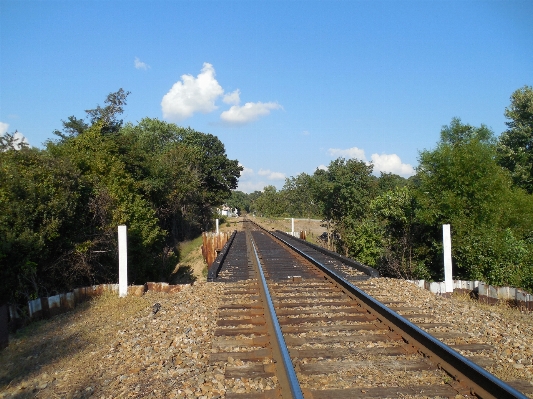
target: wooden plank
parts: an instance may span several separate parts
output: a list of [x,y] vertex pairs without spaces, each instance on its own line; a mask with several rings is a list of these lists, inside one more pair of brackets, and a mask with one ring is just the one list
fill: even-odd
[[275,369],[273,364],[247,364],[242,366],[232,366],[230,365],[226,366],[225,375],[226,378],[267,378],[275,376]]
[[294,325],[306,323],[329,322],[343,321],[362,322],[366,322],[371,320],[375,320],[375,317],[367,314],[362,315],[355,315],[357,316],[350,315],[327,317],[322,317],[318,316],[314,317],[282,317],[278,318],[280,325]]
[[466,333],[454,332],[432,332],[431,335],[436,338],[440,340],[446,339],[463,338],[470,338],[470,335]]
[[220,310],[218,314],[219,318],[238,317],[264,316],[264,312],[263,309],[259,309],[255,308],[257,309],[238,309]]
[[304,315],[322,313],[335,313],[358,314],[366,314],[367,312],[359,308],[352,307],[338,308],[325,308],[321,306],[320,308],[303,310],[299,309],[280,309],[275,311],[278,316],[297,315]]
[[414,319],[420,318],[423,319],[434,319],[435,317],[434,315],[424,314],[402,314],[401,316],[409,320]]
[[304,390],[304,397],[311,399],[335,399],[358,398],[395,398],[403,396],[452,397],[456,397],[457,391],[449,385],[423,385],[419,386],[393,387],[359,388],[337,389],[313,390]]
[[396,312],[405,311],[420,311],[420,308],[415,307],[397,306],[388,306],[389,308],[390,309]]
[[508,381],[507,384],[519,391],[525,394],[533,394],[533,384],[526,380],[511,380],[513,381]]
[[253,302],[255,303],[237,304],[229,304],[219,307],[219,310],[241,309],[263,309],[263,305],[259,302]]
[[236,393],[228,392],[223,396],[227,399],[281,399],[281,394],[278,389],[270,389],[263,392],[243,393]]
[[294,308],[298,307],[305,308],[309,308],[327,306],[356,306],[355,302],[343,300],[333,301],[318,301],[314,301],[296,302],[283,302],[281,301],[275,302],[277,309]]
[[492,345],[486,344],[459,344],[455,345],[451,345],[449,346],[455,350],[463,350],[473,352],[477,352],[485,350],[492,350],[494,347]]
[[228,361],[229,356],[230,357],[244,361],[256,362],[257,361],[262,361],[266,358],[272,358],[272,353],[270,349],[263,348],[256,350],[244,352],[223,352],[213,353],[209,355],[209,363],[212,364],[218,362],[223,362]]
[[326,359],[333,358],[343,358],[351,356],[366,355],[377,355],[396,356],[405,355],[408,351],[402,346],[394,346],[396,347],[375,348],[334,348],[322,349],[324,348],[316,349],[288,349],[292,358],[322,358]]
[[355,361],[320,361],[315,363],[299,364],[298,367],[299,368],[298,372],[305,375],[310,375],[329,374],[352,370],[356,370],[359,372],[361,368],[378,368],[383,371],[390,370],[413,371],[434,369],[434,367],[422,359],[418,360],[396,360],[393,358],[388,358],[387,361],[380,360],[376,361],[365,360]]
[[365,334],[367,335],[345,336],[331,336],[309,337],[290,337],[292,336],[285,337],[285,341],[288,346],[298,346],[306,344],[325,344],[343,342],[384,342],[394,340],[398,340],[402,339],[399,336],[394,339],[388,334]]
[[242,290],[238,290],[226,291],[222,294],[226,296],[242,295],[246,295],[257,294],[257,289],[244,289]]
[[261,347],[267,347],[270,343],[270,337],[266,336],[261,336],[253,338],[229,339],[218,339],[212,343],[212,347],[215,348],[225,347],[232,346],[243,346],[250,347],[254,346]]
[[281,288],[275,287],[273,290],[275,294],[281,293],[285,293],[304,292],[302,293],[310,292],[310,293],[314,292],[323,291],[334,292],[334,289],[331,287],[326,287],[322,286],[314,287],[313,286],[309,287],[308,285],[296,287],[292,285],[290,287],[286,287],[285,285]]
[[485,356],[465,356],[466,358],[480,366],[484,368],[491,367],[497,362]]
[[306,300],[311,300],[318,301],[336,299],[342,299],[346,300],[346,295],[342,294],[334,294],[330,295],[300,295],[286,296],[278,297],[273,301],[275,304],[279,302],[293,300],[299,300],[297,301]]
[[217,336],[225,336],[248,335],[263,335],[267,333],[266,326],[262,325],[263,326],[259,326],[240,328],[222,328],[215,330],[214,335]]
[[416,324],[419,328],[430,329],[440,327],[446,327],[450,328],[453,326],[447,323],[413,323]]
[[294,334],[320,331],[324,332],[339,331],[355,331],[388,330],[388,327],[380,323],[376,324],[368,323],[363,324],[357,324],[349,325],[345,324],[343,325],[339,324],[323,326],[283,326],[282,329],[283,332],[289,334]]
[[229,326],[250,325],[264,325],[266,322],[264,318],[262,317],[253,317],[255,318],[233,319],[221,319],[217,320],[217,325],[220,326]]

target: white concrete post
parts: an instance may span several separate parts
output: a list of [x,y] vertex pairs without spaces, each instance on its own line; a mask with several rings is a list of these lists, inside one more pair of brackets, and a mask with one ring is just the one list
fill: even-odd
[[219,232],[219,220],[217,217],[216,222],[216,233],[218,236]]
[[292,229],[291,230],[293,237],[294,235],[294,218],[291,218]]
[[118,228],[118,234],[119,256],[119,297],[123,297],[127,296],[128,285],[127,276],[127,226],[121,224]]
[[453,292],[452,262],[451,247],[451,243],[450,224],[443,224],[443,240],[444,262],[445,286],[446,293]]

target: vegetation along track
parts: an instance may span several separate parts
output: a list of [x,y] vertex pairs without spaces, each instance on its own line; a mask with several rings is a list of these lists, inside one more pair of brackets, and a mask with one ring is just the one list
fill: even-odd
[[[211,280],[227,282],[210,359],[210,363],[224,362],[228,364],[225,371],[226,385],[233,387],[226,393],[226,398],[275,398],[352,398],[443,397],[526,398],[519,391],[496,378],[474,362],[483,363],[483,358],[465,358],[436,338],[446,339],[446,333],[430,335],[431,330],[442,325],[428,322],[428,316],[394,301],[382,303],[364,292],[375,270],[313,246],[280,232],[268,232],[247,220],[245,230],[234,235],[215,270],[210,270]],[[454,348],[472,353],[485,349],[485,345],[469,344]],[[252,380],[258,392],[251,395],[240,385]]]

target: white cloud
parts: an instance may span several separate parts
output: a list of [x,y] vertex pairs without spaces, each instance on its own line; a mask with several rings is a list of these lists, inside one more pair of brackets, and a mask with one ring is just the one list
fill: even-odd
[[240,91],[241,90],[237,89],[231,93],[224,95],[223,100],[224,103],[229,104],[238,105],[240,102]]
[[351,159],[351,158],[355,158],[364,161],[366,161],[365,151],[356,147],[351,147],[353,148],[343,149],[336,149],[332,148],[328,149],[327,154],[333,157],[341,157]]
[[254,173],[253,169],[245,167],[245,166],[239,163],[239,167],[240,166],[244,169],[241,171],[240,178],[244,178],[251,177],[255,174]]
[[[403,163],[398,155],[394,154],[379,154],[375,153],[371,155],[371,161],[374,166],[374,173],[377,174],[380,172],[397,174],[404,177],[409,177],[415,174],[415,171],[412,165]],[[336,149],[330,148],[327,152],[329,156],[336,157],[353,158],[358,159],[369,164],[366,158],[364,150],[356,147],[354,147],[347,149]],[[327,168],[323,169],[327,171]],[[322,164],[319,168],[323,166]]]
[[138,69],[146,70],[150,68],[150,66],[143,62],[137,57],[135,57],[134,62],[134,66],[137,70]]
[[268,186],[269,184],[263,181],[243,181],[239,180],[237,190],[247,193],[251,193],[255,191],[263,191],[264,187]]
[[254,191],[262,191],[267,185],[272,185],[272,181],[283,181],[285,178],[285,174],[280,172],[273,172],[267,169],[260,169],[257,173],[252,169],[246,167],[241,164],[239,165],[244,168],[239,179],[238,190],[243,192],[250,193]]
[[280,172],[273,172],[267,169],[265,170],[261,168],[258,172],[258,175],[263,176],[264,176],[269,180],[284,180],[285,178],[285,174]]
[[8,130],[9,126],[9,124],[2,122],[0,122],[0,136],[5,134]]
[[227,111],[222,112],[220,116],[223,121],[232,124],[244,124],[255,121],[260,117],[270,114],[270,111],[273,110],[283,108],[277,102],[269,102],[265,103],[259,102],[256,103],[248,102],[244,106],[234,105]]
[[317,169],[323,170],[326,171],[328,170],[328,167],[322,164],[318,166]]
[[[26,137],[21,133],[17,131],[16,131],[13,136],[13,145],[16,150],[20,150],[21,148],[21,144],[24,143],[29,146],[29,143]],[[9,128],[9,124],[1,122],[0,123],[0,136],[2,136],[7,133]]]
[[217,98],[223,95],[224,91],[215,78],[215,71],[212,65],[208,63],[204,63],[200,74],[195,78],[191,75],[182,75],[181,80],[175,83],[167,94],[163,98],[161,104],[164,118],[175,120],[180,120],[185,119],[191,116],[196,112],[208,113],[217,109],[215,102]]
[[402,163],[399,156],[395,154],[372,154],[371,158],[374,165],[374,169],[381,172],[397,174],[401,176],[408,177],[414,175],[415,171],[412,165]]

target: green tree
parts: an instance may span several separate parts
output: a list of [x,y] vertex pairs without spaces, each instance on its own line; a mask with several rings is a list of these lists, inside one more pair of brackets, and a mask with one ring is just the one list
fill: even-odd
[[20,150],[12,149],[0,152],[0,278],[2,282],[0,286],[0,302],[7,301],[14,303],[37,297],[38,294],[51,292],[58,283],[69,287],[75,279],[72,274],[59,272],[57,265],[60,254],[71,249],[72,232],[79,222],[80,215],[83,210],[79,203],[83,188],[79,173],[68,159],[56,159],[45,151],[32,148],[24,148]]
[[[421,152],[418,173],[420,184],[417,193],[417,201],[421,204],[416,219],[421,223],[433,227],[433,243],[441,243],[441,224],[451,223],[453,246],[454,274],[464,278],[482,279],[491,283],[501,284],[504,280],[498,280],[493,272],[501,262],[502,256],[507,250],[497,246],[502,242],[514,243],[512,239],[503,240],[508,234],[507,229],[526,231],[533,226],[530,211],[523,215],[524,219],[518,225],[516,215],[519,204],[531,201],[521,190],[512,188],[509,173],[496,163],[496,146],[492,132],[484,125],[478,128],[463,124],[457,118],[441,130],[441,140],[435,150]],[[434,244],[433,263],[435,276],[441,269],[440,244]],[[513,237],[519,240],[523,237]]]
[[68,117],[66,121],[62,121],[63,127],[63,131],[55,130],[53,133],[64,140],[70,137],[74,137],[85,132],[93,124],[100,123],[102,133],[116,133],[122,127],[123,121],[118,119],[118,115],[123,113],[127,97],[130,93],[121,88],[116,92],[110,93],[104,102],[106,104],[103,108],[99,105],[94,109],[90,109],[85,111],[89,120],[89,124],[82,119],[72,116]]
[[231,197],[225,203],[232,209],[236,208],[241,215],[243,212],[248,213],[250,212],[250,200],[248,194],[234,189],[231,193]]
[[285,207],[282,198],[280,194],[277,190],[275,186],[270,185],[265,187],[261,195],[255,200],[254,205],[255,209],[259,214],[266,217],[272,217],[279,216],[283,215]]
[[427,228],[419,223],[416,218],[417,213],[420,209],[415,197],[415,190],[409,186],[399,186],[378,196],[372,201],[370,206],[372,213],[379,222],[381,229],[381,239],[382,251],[376,265],[380,271],[382,275],[410,279],[430,279],[431,275],[425,261],[425,256],[427,252],[424,239]]
[[379,193],[384,193],[393,190],[397,188],[406,186],[408,184],[408,180],[396,174],[380,172],[380,176],[377,180],[377,189]]
[[57,141],[48,141],[44,150],[22,148],[18,151],[13,135],[4,135],[0,141],[0,278],[7,283],[0,290],[0,299],[20,303],[37,296],[45,296],[70,289],[76,286],[116,281],[117,275],[117,225],[128,225],[129,281],[135,283],[166,279],[177,261],[178,241],[199,232],[210,218],[212,207],[223,203],[237,183],[241,168],[236,161],[227,158],[223,144],[214,136],[145,117],[138,125],[128,124],[124,127],[118,116],[122,113],[128,93],[121,90],[106,97],[105,106],[86,111],[89,122],[70,116]]
[[286,215],[292,217],[302,217],[306,218],[317,217],[320,211],[313,195],[313,177],[305,173],[302,173],[298,175],[299,176],[287,178],[282,189],[282,196],[286,207],[285,212]]
[[[371,176],[373,165],[356,159],[347,160],[340,158],[330,163],[327,170],[317,169],[314,175],[313,184],[314,199],[326,221],[328,230],[332,227],[341,237],[337,242],[338,249],[346,254],[357,253],[362,245],[363,235],[357,233],[356,226],[364,220],[368,212],[369,206],[375,187],[374,178]],[[350,234],[356,234],[356,236],[349,237]]]
[[505,117],[510,120],[506,124],[508,128],[500,137],[498,145],[499,163],[510,171],[514,182],[518,186],[523,188],[531,194],[533,191],[533,87],[529,86],[525,86],[517,90],[511,95],[511,105],[505,109]]

